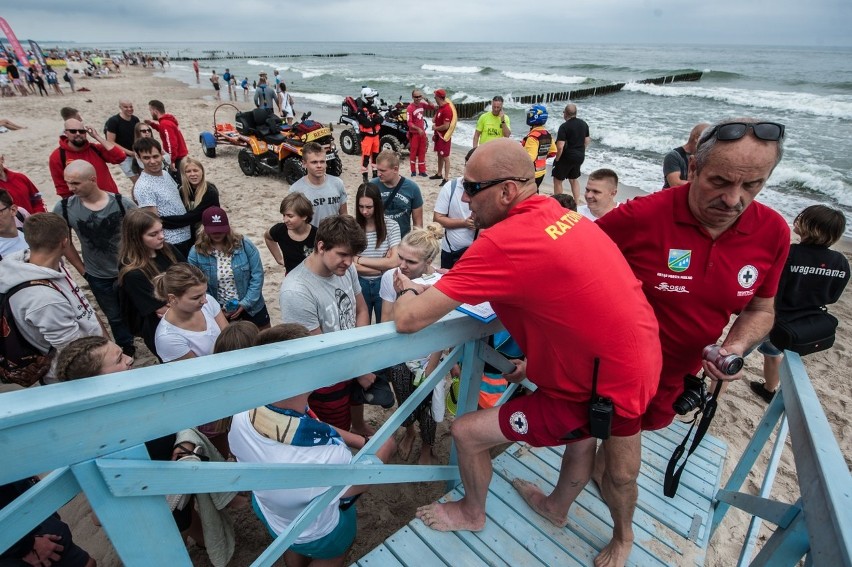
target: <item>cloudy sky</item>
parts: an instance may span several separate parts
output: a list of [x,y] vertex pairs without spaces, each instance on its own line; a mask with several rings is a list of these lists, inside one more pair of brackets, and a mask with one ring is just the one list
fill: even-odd
[[20,39],[70,40],[85,44],[99,42],[142,42],[209,41],[220,38],[232,41],[321,41],[326,38],[338,41],[549,41],[559,43],[661,43],[802,45],[815,46],[852,46],[852,2],[845,0],[601,0],[548,2],[549,11],[530,9],[531,3],[514,0],[373,0],[358,2],[351,0],[290,1],[250,0],[87,0],[75,2],[65,0],[2,1],[0,11]]

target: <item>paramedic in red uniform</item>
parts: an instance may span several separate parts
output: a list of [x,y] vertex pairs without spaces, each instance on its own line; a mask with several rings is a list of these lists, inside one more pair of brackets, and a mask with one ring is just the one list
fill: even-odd
[[782,156],[784,126],[743,118],[719,123],[705,130],[689,165],[689,183],[633,200],[613,210],[595,223],[618,245],[639,280],[659,322],[664,363],[659,388],[643,419],[643,429],[654,430],[668,426],[676,415],[671,403],[683,392],[685,374],[696,374],[702,367],[713,380],[739,380],[741,373],[729,377],[702,359],[703,347],[716,343],[733,314],[739,314],[723,342],[723,354],[744,354],[768,335],[774,320],[774,298],[789,249],[790,231],[782,216],[755,200]]
[[522,441],[534,446],[566,445],[556,489],[548,496],[527,480],[517,479],[512,483],[532,508],[557,526],[566,526],[569,507],[591,477],[596,440],[590,433],[590,404],[596,372],[595,395],[612,400],[611,436],[605,445],[613,466],[601,486],[613,518],[613,538],[596,560],[596,564],[621,565],[629,554],[633,541],[632,518],[637,496],[636,479],[639,471],[641,416],[656,390],[661,364],[659,333],[654,315],[636,279],[616,247],[591,221],[561,207],[554,199],[536,194],[533,163],[518,141],[498,138],[476,149],[466,166],[463,185],[465,196],[481,234],[448,273],[432,287],[416,285],[399,273],[394,277],[398,296],[393,315],[399,332],[410,333],[424,328],[461,304],[488,301],[527,357],[527,362],[515,361],[516,368],[506,379],[516,382],[527,376],[539,387],[533,394],[517,398],[499,407],[467,413],[454,421],[452,434],[457,446],[465,497],[458,501],[421,507],[416,515],[433,530],[483,530],[486,521],[485,501],[492,472],[489,448],[511,441]]
[[415,89],[412,93],[412,101],[407,107],[407,119],[410,159],[411,178],[418,174],[423,177],[427,177],[425,156],[428,145],[428,139],[425,130],[426,126],[424,115],[425,110],[433,110],[437,107],[423,97],[422,91]]

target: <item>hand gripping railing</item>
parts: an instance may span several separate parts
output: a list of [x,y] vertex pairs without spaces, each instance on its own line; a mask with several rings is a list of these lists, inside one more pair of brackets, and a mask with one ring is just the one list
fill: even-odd
[[[806,565],[823,565],[837,567],[852,565],[852,477],[801,360],[797,354],[787,351],[782,365],[780,394],[774,397],[724,488],[717,493],[712,528],[714,533],[732,505],[756,517],[769,521],[777,526],[775,533],[768,539],[750,564],[752,542],[747,541],[739,564],[782,566],[794,566],[807,554]],[[781,422],[775,448],[783,447],[786,430],[783,420],[786,413],[801,497],[795,504],[788,504],[757,496],[738,492],[778,423]],[[776,449],[769,463],[762,494],[768,494],[781,451]]]
[[[458,480],[454,449],[448,466],[383,465],[374,454],[459,359],[463,362],[458,413],[476,408],[484,358],[500,361],[482,339],[502,328],[498,321],[485,325],[455,312],[416,334],[398,335],[392,323],[366,327],[66,383],[0,395],[0,453],[5,458],[0,473],[0,484],[52,470],[42,481],[0,512],[0,550],[7,548],[82,490],[125,565],[192,565],[163,496],[178,493],[205,493],[321,486],[333,487],[315,499],[289,527],[260,555],[253,565],[271,565],[317,515],[349,485]],[[326,466],[196,462],[152,462],[142,442],[418,357],[450,346],[454,349],[347,465]]]

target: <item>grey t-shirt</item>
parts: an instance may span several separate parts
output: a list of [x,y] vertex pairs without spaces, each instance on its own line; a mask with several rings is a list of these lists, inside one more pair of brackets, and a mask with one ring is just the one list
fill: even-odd
[[[400,189],[395,195],[392,201],[384,207],[384,216],[398,223],[401,237],[405,236],[412,229],[412,210],[423,207],[423,199],[419,186],[410,179],[402,177]],[[388,200],[395,187],[387,187],[377,177],[370,181],[379,188],[383,202]]]
[[663,165],[664,183],[663,188],[669,187],[667,177],[670,173],[679,172],[681,179],[687,179],[688,173],[688,156],[681,146],[672,150],[664,157]]
[[320,185],[315,185],[309,182],[307,174],[290,187],[290,193],[303,193],[313,206],[313,216],[311,224],[318,227],[320,221],[324,218],[338,214],[341,205],[347,202],[347,196],[343,182],[336,176],[326,175],[324,183]]
[[[67,216],[66,221],[76,233],[81,245],[82,257],[87,273],[98,278],[116,278],[118,274],[118,253],[123,215],[116,199],[120,199],[126,211],[137,207],[133,202],[122,196],[110,195],[106,206],[98,211],[89,210],[78,197],[74,196],[67,199]],[[53,212],[64,217],[61,200],[54,207]]]
[[356,296],[362,292],[355,267],[351,265],[344,276],[320,277],[307,268],[304,261],[285,277],[281,287],[279,302],[283,323],[297,323],[305,326],[310,332],[318,328],[325,333],[354,328],[356,324]]
[[[167,172],[159,176],[151,175],[143,171],[140,176],[134,188],[134,194],[140,208],[151,207],[156,207],[160,216],[182,215],[187,212],[179,193],[177,184]],[[191,233],[190,226],[164,230],[166,243],[178,244],[191,239]]]

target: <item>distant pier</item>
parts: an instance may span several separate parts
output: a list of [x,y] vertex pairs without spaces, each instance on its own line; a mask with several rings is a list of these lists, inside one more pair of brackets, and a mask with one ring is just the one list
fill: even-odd
[[252,55],[243,53],[212,51],[206,51],[204,56],[177,56],[168,58],[171,61],[190,61],[194,60],[203,61],[211,61],[240,58],[253,59],[294,58],[303,57],[326,58],[333,58],[353,56],[375,56],[375,53],[331,53],[323,54],[319,53],[305,54],[283,54],[261,55]]

